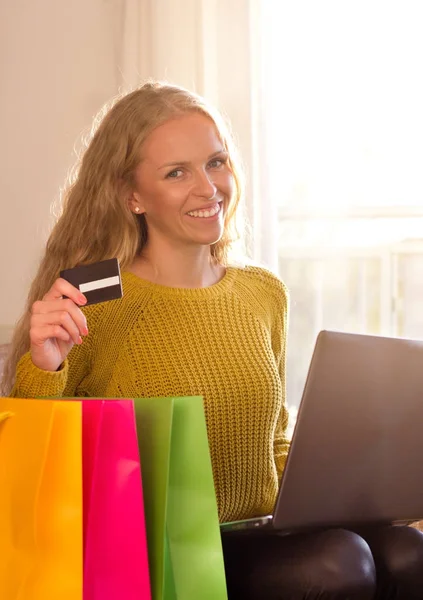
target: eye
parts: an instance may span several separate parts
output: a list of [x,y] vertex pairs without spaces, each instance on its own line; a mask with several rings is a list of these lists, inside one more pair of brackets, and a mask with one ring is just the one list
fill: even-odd
[[174,169],[173,171],[169,172],[166,176],[166,178],[175,178],[173,179],[179,178],[182,174],[183,173],[182,169]]
[[218,168],[226,164],[227,160],[226,158],[222,157],[218,158],[215,158],[208,163],[208,167],[213,169]]

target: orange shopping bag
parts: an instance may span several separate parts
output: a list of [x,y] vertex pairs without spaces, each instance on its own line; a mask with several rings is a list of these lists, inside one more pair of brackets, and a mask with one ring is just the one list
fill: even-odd
[[82,600],[83,578],[82,454],[82,423],[80,403],[55,400],[35,400],[8,398],[0,398],[0,598],[13,600]]

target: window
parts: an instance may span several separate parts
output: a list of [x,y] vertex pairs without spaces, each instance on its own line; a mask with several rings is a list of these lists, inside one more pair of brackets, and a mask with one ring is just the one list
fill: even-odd
[[388,1],[290,0],[262,0],[262,36],[265,112],[267,123],[268,186],[271,201],[278,206],[278,241],[279,273],[290,289],[292,303],[288,355],[288,403],[295,408],[299,402],[316,336],[322,328],[367,333],[423,338],[423,155],[423,88],[420,81],[423,52],[423,37],[420,32],[423,8],[419,0]]

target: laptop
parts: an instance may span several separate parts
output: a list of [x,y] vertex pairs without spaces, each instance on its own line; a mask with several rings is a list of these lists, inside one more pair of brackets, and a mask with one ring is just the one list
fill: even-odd
[[326,331],[321,331],[317,338],[299,410],[292,441],[273,514],[243,521],[221,524],[221,531],[245,531],[270,529],[288,533],[331,527],[359,528],[371,524],[403,524],[423,519],[423,341]]

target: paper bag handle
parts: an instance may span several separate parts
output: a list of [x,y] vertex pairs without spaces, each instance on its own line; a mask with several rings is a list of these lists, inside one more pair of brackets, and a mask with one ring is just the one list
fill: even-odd
[[8,411],[6,412],[0,412],[0,423],[4,422],[5,421],[9,418],[15,415],[13,413],[9,411]]

